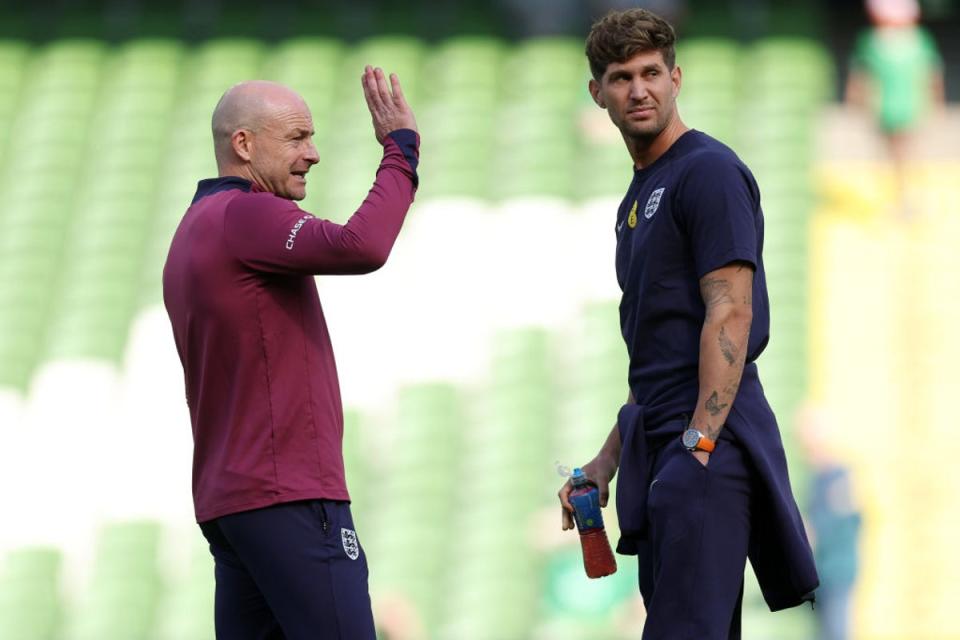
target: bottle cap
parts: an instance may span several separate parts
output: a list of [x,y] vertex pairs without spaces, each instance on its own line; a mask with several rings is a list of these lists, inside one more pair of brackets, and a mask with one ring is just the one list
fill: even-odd
[[571,481],[574,486],[581,486],[587,483],[587,479],[581,468],[575,468],[571,476]]

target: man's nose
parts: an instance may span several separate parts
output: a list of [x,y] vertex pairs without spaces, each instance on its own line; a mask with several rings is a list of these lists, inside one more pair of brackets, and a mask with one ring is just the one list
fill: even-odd
[[311,164],[317,164],[319,161],[319,155],[315,144],[311,141],[308,146],[304,159]]
[[641,78],[634,78],[631,82],[629,95],[630,99],[639,101],[644,99],[648,94],[647,86],[646,85]]

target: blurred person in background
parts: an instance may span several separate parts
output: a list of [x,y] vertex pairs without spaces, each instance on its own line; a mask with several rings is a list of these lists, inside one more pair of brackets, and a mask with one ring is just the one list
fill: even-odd
[[911,213],[906,195],[906,172],[912,138],[930,105],[942,108],[945,104],[944,74],[942,61],[935,42],[929,32],[919,25],[920,9],[917,0],[867,0],[866,8],[873,26],[858,36],[851,62],[846,91],[846,101],[852,106],[871,109],[888,148],[893,167],[895,184],[901,217],[908,218]]
[[806,458],[811,470],[809,499],[806,510],[807,520],[811,529],[814,552],[821,583],[817,591],[817,606],[815,610],[818,626],[819,640],[845,640],[849,638],[851,599],[858,572],[859,562],[858,544],[862,523],[862,517],[854,497],[850,469],[831,450],[828,440],[830,420],[825,410],[812,406],[806,406],[798,413],[798,427]]
[[313,276],[320,274],[361,274],[379,269],[388,257],[416,191],[419,142],[414,115],[404,99],[398,79],[367,66],[362,77],[363,90],[383,156],[368,197],[344,226],[317,218],[294,203],[305,198],[307,173],[319,160],[311,115],[303,99],[289,88],[265,81],[244,82],[226,91],[214,110],[212,126],[219,177],[202,181],[172,240],[163,275],[164,300],[183,367],[194,440],[193,489],[196,518],[215,559],[215,625],[218,639],[311,638],[374,639],[366,560],[351,518],[342,454],[343,416],[334,354]]
[[[779,429],[761,387],[755,361],[767,345],[769,330],[768,300],[762,259],[763,223],[759,191],[751,172],[726,145],[683,124],[675,103],[681,87],[681,69],[675,63],[675,34],[671,25],[647,10],[612,12],[593,25],[585,47],[592,75],[588,91],[619,129],[634,164],[634,176],[616,217],[616,273],[623,295],[620,307],[621,328],[629,354],[628,399],[599,454],[582,468],[601,491],[601,503],[606,503],[610,482],[618,470],[617,509],[622,535],[616,551],[638,556],[640,589],[647,611],[643,639],[739,639],[745,565],[748,554],[770,610],[779,610],[812,600],[818,580],[804,526],[791,489]],[[564,530],[573,528],[569,481],[559,490]]]

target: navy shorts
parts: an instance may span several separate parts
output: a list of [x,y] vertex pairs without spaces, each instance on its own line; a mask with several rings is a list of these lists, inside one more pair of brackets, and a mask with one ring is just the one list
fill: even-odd
[[220,640],[312,639],[364,640],[376,638],[369,594],[366,557],[357,537],[348,502],[309,499],[224,516],[200,525],[215,561],[215,615],[216,637]]
[[750,535],[751,500],[754,494],[752,470],[743,451],[735,441],[721,437],[706,466],[702,465],[682,444],[679,438],[674,439],[653,454],[648,497],[648,536],[639,546],[639,585],[647,611],[643,640],[739,640],[744,573]]

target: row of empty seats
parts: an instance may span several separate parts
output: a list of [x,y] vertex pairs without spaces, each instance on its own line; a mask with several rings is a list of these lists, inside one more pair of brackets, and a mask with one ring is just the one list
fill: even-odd
[[[61,41],[36,50],[14,42],[0,43],[0,112],[10,116],[0,128],[3,245],[0,251],[4,331],[0,332],[0,385],[25,388],[38,361],[63,357],[91,357],[119,361],[129,323],[138,307],[159,301],[159,270],[172,232],[191,196],[197,180],[215,174],[209,130],[210,112],[223,90],[241,79],[265,77],[284,81],[301,91],[313,108],[322,163],[311,172],[305,209],[343,221],[363,198],[378,156],[358,84],[363,63],[370,62],[400,72],[410,101],[417,107],[424,136],[421,200],[447,195],[491,200],[522,196],[575,197],[620,195],[629,179],[629,165],[617,135],[594,136],[587,115],[598,116],[585,93],[586,67],[578,40],[551,38],[510,46],[496,39],[456,38],[433,48],[413,38],[380,38],[350,48],[335,40],[303,39],[269,49],[258,41],[221,39],[192,49],[173,41],[134,41],[114,49],[96,41]],[[764,185],[771,238],[791,245],[783,264],[803,264],[803,220],[811,201],[802,168],[808,160],[811,110],[824,99],[831,75],[822,51],[809,42],[772,39],[746,49],[728,41],[689,41],[679,52],[679,62],[692,71],[680,104],[689,122],[731,143],[752,163]],[[770,251],[770,268],[776,271],[781,251]]]
[[[574,327],[562,333],[533,328],[499,331],[486,380],[472,387],[439,382],[402,386],[387,421],[358,410],[347,411],[345,458],[357,529],[371,566],[371,589],[381,628],[390,631],[390,607],[404,606],[410,617],[404,629],[421,629],[425,638],[529,638],[560,626],[599,638],[619,638],[642,623],[634,560],[622,557],[617,575],[600,581],[585,578],[575,532],[560,533],[555,491],[562,480],[553,468],[556,460],[575,465],[591,457],[606,436],[621,402],[626,358],[618,332],[615,302],[588,305]],[[154,638],[190,640],[212,637],[213,562],[195,529],[187,552],[170,548],[183,542],[159,519],[113,521],[98,528],[90,566],[76,593],[69,597],[62,580],[65,557],[55,548],[23,548],[6,553],[0,568],[0,635],[23,640],[136,640]],[[747,613],[758,626],[770,622],[755,588],[748,591]],[[792,615],[791,629],[807,629],[804,611],[778,616],[777,629]],[[607,531],[614,543],[618,536],[615,514],[607,511]],[[579,345],[571,353],[567,339]]]
[[[624,355],[615,302],[592,304],[579,317],[573,340],[552,331],[557,320],[530,307],[549,296],[611,299],[612,264],[592,265],[593,258],[611,253],[614,208],[630,180],[631,166],[618,134],[585,93],[588,74],[580,40],[550,37],[511,44],[494,38],[456,37],[435,45],[410,37],[383,37],[351,45],[334,39],[303,38],[269,46],[257,40],[221,39],[190,47],[173,40],[139,40],[115,46],[92,40],[66,40],[39,47],[0,42],[0,124],[0,223],[0,386],[29,398],[38,371],[64,360],[109,363],[149,392],[151,362],[131,350],[130,335],[142,331],[144,319],[160,317],[160,271],[170,238],[199,180],[215,173],[208,122],[215,102],[230,84],[253,77],[273,78],[300,90],[313,110],[322,162],[309,174],[306,210],[344,221],[368,189],[379,156],[358,82],[364,63],[399,73],[423,134],[421,191],[391,266],[429,277],[403,281],[411,299],[438,306],[445,296],[465,305],[457,329],[470,338],[481,333],[473,324],[532,316],[536,321],[507,323],[526,327],[492,332],[481,385],[448,380],[406,385],[400,365],[389,367],[398,396],[388,419],[360,404],[347,413],[345,452],[360,538],[370,554],[375,607],[389,621],[389,602],[409,612],[430,638],[536,637],[562,628],[598,638],[622,638],[641,624],[632,564],[625,560],[616,578],[590,582],[582,576],[574,534],[558,539],[553,461],[578,464],[595,454],[626,394]],[[772,401],[783,417],[797,403],[806,382],[806,225],[813,198],[807,177],[812,120],[832,81],[830,64],[814,42],[772,38],[749,45],[714,39],[689,40],[677,53],[686,78],[679,108],[687,123],[723,139],[744,157],[759,177],[767,220],[766,258],[774,313],[773,341],[760,366]],[[211,637],[212,564],[201,543],[176,572],[168,571],[163,541],[172,524],[160,517],[115,521],[100,528],[84,579],[59,583],[77,559],[60,548],[19,547],[6,551],[0,579],[0,637],[132,640],[153,637],[183,640]],[[157,351],[171,352],[169,331],[162,321],[142,333]],[[764,609],[754,590],[748,593],[747,614],[763,630]],[[423,354],[424,360],[477,358],[464,338],[461,353]],[[440,253],[451,233],[482,245]],[[343,323],[339,339],[351,344],[366,325]],[[78,416],[94,443],[101,427],[93,414]],[[591,287],[574,282],[576,271],[605,274]],[[150,443],[173,431],[189,433],[186,424],[163,424]],[[533,246],[545,227],[553,232],[551,247]],[[446,257],[417,271],[416,256]],[[798,612],[792,637],[803,637],[805,614]],[[338,293],[336,285],[320,282],[325,301]],[[493,281],[490,291],[452,289]],[[585,223],[601,228],[596,248]],[[349,301],[362,312],[364,289]]]

